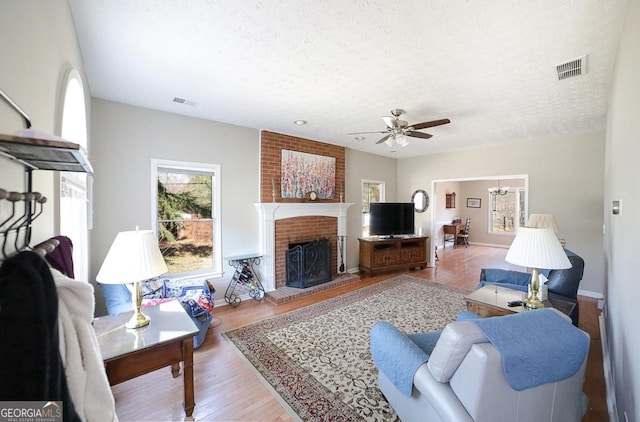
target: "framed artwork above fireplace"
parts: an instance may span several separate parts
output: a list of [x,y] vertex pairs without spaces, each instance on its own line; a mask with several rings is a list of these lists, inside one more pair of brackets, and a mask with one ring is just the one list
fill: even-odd
[[335,199],[335,192],[336,158],[332,157],[282,149],[281,154],[281,198],[306,198],[310,192],[315,192],[317,199]]

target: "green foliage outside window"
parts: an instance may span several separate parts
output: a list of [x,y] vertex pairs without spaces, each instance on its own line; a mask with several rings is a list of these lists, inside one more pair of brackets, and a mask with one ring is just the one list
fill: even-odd
[[170,273],[187,272],[210,268],[213,251],[212,232],[213,228],[212,209],[212,183],[213,179],[212,175],[190,174],[183,172],[159,172],[157,183],[158,194],[157,213],[159,243]]

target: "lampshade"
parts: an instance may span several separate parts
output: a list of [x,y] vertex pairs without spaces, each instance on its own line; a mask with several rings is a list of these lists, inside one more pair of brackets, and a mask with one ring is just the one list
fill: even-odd
[[118,233],[96,277],[97,282],[108,284],[117,284],[139,282],[166,273],[168,270],[159,248],[157,238],[151,230],[137,230]]
[[506,261],[512,264],[530,268],[545,269],[563,269],[570,268],[571,264],[567,256],[558,239],[550,227],[520,227],[505,258]]
[[527,221],[527,226],[532,227],[551,227],[556,234],[558,231],[558,227],[555,219],[553,214],[530,214],[528,222]]

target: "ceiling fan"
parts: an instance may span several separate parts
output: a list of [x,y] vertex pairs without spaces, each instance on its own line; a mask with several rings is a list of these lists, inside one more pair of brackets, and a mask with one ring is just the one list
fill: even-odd
[[429,139],[434,135],[420,132],[418,130],[450,123],[450,119],[442,119],[419,123],[410,126],[407,121],[400,120],[400,117],[405,111],[401,109],[395,109],[391,111],[392,116],[384,116],[383,119],[387,126],[386,130],[382,131],[348,133],[348,135],[352,135],[372,133],[382,133],[387,134],[375,144],[384,143],[392,147],[394,139],[400,146],[406,146],[409,142],[408,137],[412,137],[424,139]]

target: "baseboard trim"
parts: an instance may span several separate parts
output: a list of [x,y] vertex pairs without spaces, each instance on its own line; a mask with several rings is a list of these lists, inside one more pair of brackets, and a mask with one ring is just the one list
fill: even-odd
[[491,243],[475,242],[470,241],[469,244],[472,245],[482,246],[489,247],[493,247],[507,249],[511,246],[510,245],[494,244]]
[[608,339],[606,332],[606,326],[603,313],[600,313],[598,320],[599,320],[601,345],[603,357],[603,368],[606,392],[606,399],[610,422],[619,422],[617,407],[617,403],[615,395],[615,386],[612,373]]
[[577,293],[579,296],[583,296],[592,298],[597,299],[603,299],[604,297],[602,293],[587,290],[579,289]]

